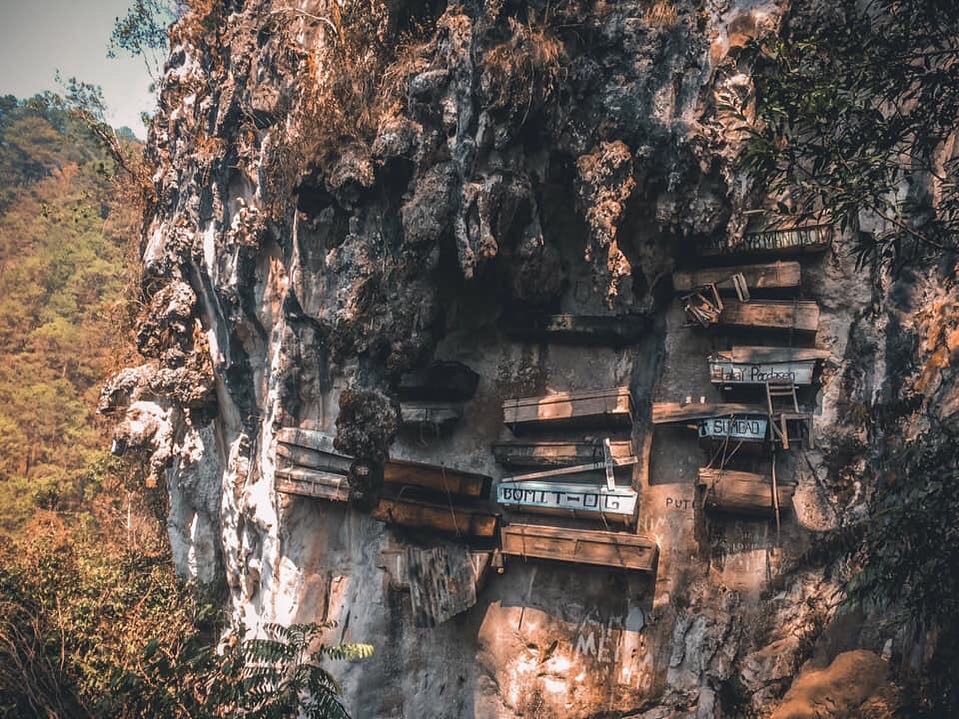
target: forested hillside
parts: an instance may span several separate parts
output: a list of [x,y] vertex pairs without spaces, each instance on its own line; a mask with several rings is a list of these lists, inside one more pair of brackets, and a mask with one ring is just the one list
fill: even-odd
[[28,518],[35,507],[70,510],[99,487],[113,464],[104,427],[94,414],[100,381],[122,358],[128,343],[121,332],[125,282],[124,257],[137,220],[135,207],[114,192],[111,163],[85,129],[47,96],[23,102],[8,96],[0,100],[0,507],[2,528],[9,531]]

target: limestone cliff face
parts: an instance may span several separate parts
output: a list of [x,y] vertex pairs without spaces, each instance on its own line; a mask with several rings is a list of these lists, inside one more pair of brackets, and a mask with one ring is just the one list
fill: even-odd
[[[170,533],[179,570],[204,582],[225,577],[233,616],[254,630],[268,622],[337,620],[334,637],[375,643],[374,660],[338,669],[355,717],[721,717],[771,711],[813,653],[827,664],[843,648],[882,646],[881,638],[851,627],[831,638],[822,632],[835,613],[840,575],[834,567],[795,564],[817,532],[838,526],[859,510],[869,490],[843,453],[852,440],[870,442],[857,412],[897,390],[889,385],[933,349],[896,350],[886,324],[915,321],[902,295],[932,292],[930,278],[915,277],[897,288],[851,266],[838,235],[830,252],[802,258],[802,295],[822,308],[815,346],[830,351],[816,386],[804,399],[814,408],[815,446],[784,457],[779,476],[796,485],[793,511],[774,521],[708,515],[696,487],[697,469],[711,459],[687,429],[652,430],[651,402],[719,397],[706,372],[705,355],[729,344],[723,335],[690,329],[672,291],[671,272],[711,239],[743,236],[747,215],[766,198],[732,169],[740,141],[722,106],[751,103],[750,67],[740,66],[737,50],[750,36],[777,32],[785,3],[759,0],[369,3],[370,43],[346,46],[360,31],[341,3],[232,0],[190,14],[176,26],[150,142],[157,196],[143,246],[144,287],[151,300],[138,341],[148,364],[119,375],[104,393],[104,408],[127,411],[116,432],[119,443],[143,450],[170,498]],[[632,484],[640,493],[637,529],[654,537],[661,553],[655,574],[510,558],[503,574],[489,577],[474,607],[431,629],[414,626],[408,595],[397,589],[388,558],[393,550],[450,541],[394,528],[369,517],[378,487],[357,485],[350,505],[275,492],[276,431],[293,426],[335,434],[337,450],[378,466],[388,457],[436,463],[502,478],[489,446],[506,435],[500,404],[505,398],[628,385],[634,402]],[[462,361],[480,375],[478,389],[452,434],[401,431],[396,389],[400,376],[435,359]],[[532,312],[646,317],[648,332],[622,347],[545,342],[505,331],[515,319]],[[372,87],[370,118],[324,91],[337,75],[353,89]]]

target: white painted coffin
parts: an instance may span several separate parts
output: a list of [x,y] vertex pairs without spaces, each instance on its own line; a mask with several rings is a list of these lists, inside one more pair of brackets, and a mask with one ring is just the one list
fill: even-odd
[[584,483],[566,483],[530,480],[502,483],[497,486],[497,502],[507,508],[516,508],[528,512],[554,513],[558,512],[601,516],[630,521],[634,515],[638,494],[628,486],[607,487]]
[[727,438],[735,440],[754,441],[764,441],[767,435],[768,423],[768,417],[752,416],[735,416],[705,418],[699,421],[698,432],[700,438],[723,440]]
[[767,382],[791,382],[797,385],[811,385],[817,362],[829,356],[829,352],[825,350],[796,348],[750,347],[733,347],[730,351],[715,352],[707,357],[708,361],[711,381],[715,384],[763,384]]

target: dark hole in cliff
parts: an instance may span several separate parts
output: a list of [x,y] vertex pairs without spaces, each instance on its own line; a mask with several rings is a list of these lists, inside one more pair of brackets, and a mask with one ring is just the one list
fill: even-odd
[[446,0],[387,0],[392,23],[392,31],[398,35],[412,33],[428,26],[432,26],[439,17],[445,12],[447,5]]

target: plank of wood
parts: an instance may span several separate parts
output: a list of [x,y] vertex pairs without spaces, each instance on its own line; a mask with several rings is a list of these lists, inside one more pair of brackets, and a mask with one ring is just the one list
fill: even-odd
[[452,361],[438,361],[425,368],[403,374],[398,384],[397,390],[399,398],[403,400],[463,402],[473,397],[476,391],[480,377],[477,373],[463,363]]
[[[586,464],[546,470],[503,478],[498,481],[502,483],[553,478],[563,476],[600,471],[606,469],[605,461]],[[613,460],[614,467],[626,467],[636,464],[638,460],[635,456],[630,456],[626,458]]]
[[476,570],[470,553],[466,547],[453,547],[445,546],[425,548],[409,546],[406,553],[406,571],[413,612],[414,625],[418,627],[434,627],[463,612],[475,605],[477,598]]
[[507,326],[506,331],[509,336],[520,340],[532,338],[546,339],[550,341],[577,344],[604,344],[616,347],[637,342],[647,335],[652,322],[648,316],[635,314],[625,315],[587,315],[555,314],[526,316],[515,319]]
[[454,504],[441,504],[402,498],[381,498],[370,514],[374,518],[387,523],[410,527],[429,529],[458,536],[477,537],[491,537],[495,534],[496,516],[483,510]]
[[694,420],[742,415],[767,415],[767,410],[763,405],[736,403],[693,403],[685,404],[673,402],[657,402],[652,404],[652,420],[653,424],[679,423]]
[[[707,507],[728,512],[771,516],[774,512],[771,479],[758,474],[724,469],[700,468],[698,483],[706,489],[705,502]],[[778,491],[780,508],[785,509],[791,506],[795,486],[779,484]]]
[[475,498],[484,498],[488,495],[492,479],[485,475],[443,466],[405,460],[391,459],[384,466],[384,481],[391,484],[415,486],[446,494],[457,495]]
[[569,514],[576,516],[594,516],[628,523],[634,518],[638,497],[637,492],[628,486],[618,486],[611,489],[600,483],[533,481],[520,481],[497,485],[497,503],[507,507],[513,507],[525,512],[535,512]]
[[773,363],[818,360],[828,359],[831,355],[829,350],[814,348],[782,347],[750,346],[734,346],[729,350],[716,352],[715,354],[735,362],[747,363],[752,362]]
[[564,528],[512,523],[501,528],[502,553],[516,556],[548,559],[643,571],[655,571],[658,555],[658,546],[654,538],[647,535]]
[[766,441],[769,421],[767,416],[751,415],[753,416],[741,416],[701,419],[698,423],[698,436],[703,439],[712,440],[739,440],[755,442],[761,442]]
[[517,400],[508,400],[503,403],[504,423],[511,427],[518,425],[533,425],[545,423],[558,424],[584,424],[597,423],[615,425],[627,425],[632,422],[631,401],[628,388],[623,387],[604,391],[594,391],[591,396],[577,395],[573,393],[559,393],[538,398],[521,398]]
[[432,402],[402,402],[400,406],[401,412],[401,424],[408,428],[422,428],[447,429],[458,422],[462,416],[463,410],[462,406],[454,403]]
[[[600,461],[604,458],[602,442],[539,442],[505,441],[493,443],[492,449],[498,463],[509,466],[522,467],[558,467]],[[632,444],[628,441],[610,441],[611,456],[615,460],[620,460],[632,455]]]
[[[747,285],[750,289],[791,289],[801,286],[801,269],[799,263],[794,261],[781,261],[772,263],[700,269],[687,271],[678,271],[673,273],[673,285],[676,292],[689,292],[704,285],[722,283],[736,274],[741,274],[745,277]],[[733,292],[733,286],[719,288],[725,291]]]
[[788,362],[735,362],[717,354],[709,355],[708,362],[711,382],[715,384],[730,385],[764,384],[768,382],[787,382],[796,385],[812,385],[815,369],[815,360],[803,360]]
[[353,458],[337,453],[315,450],[297,445],[278,443],[276,447],[276,456],[285,459],[287,465],[298,466],[343,474],[349,474]]
[[350,493],[348,481],[344,475],[330,473],[303,468],[295,469],[277,469],[274,473],[274,487],[277,492],[306,496],[334,501],[348,501]]
[[783,301],[757,300],[746,302],[735,300],[727,300],[719,319],[720,324],[729,326],[789,330],[814,333],[818,330],[820,310],[818,304],[812,301]]
[[727,236],[719,236],[713,243],[699,248],[700,254],[706,256],[747,254],[752,255],[785,255],[820,252],[829,248],[832,236],[832,226],[828,224],[808,224],[784,227],[768,226],[753,226],[740,238],[731,238]]
[[333,436],[327,433],[315,430],[291,427],[285,427],[278,430],[276,434],[277,442],[307,448],[326,453],[338,454],[333,445],[334,440]]
[[618,387],[601,388],[584,390],[552,392],[546,395],[504,399],[503,404],[504,408],[508,406],[535,406],[552,402],[565,402],[597,398],[617,397],[623,395],[629,395],[629,388],[625,386],[616,386]]

